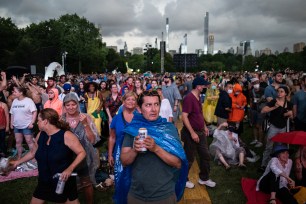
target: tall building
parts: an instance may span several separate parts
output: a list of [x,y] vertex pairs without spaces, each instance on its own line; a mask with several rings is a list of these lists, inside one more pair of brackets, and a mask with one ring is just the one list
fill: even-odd
[[269,48],[265,48],[264,50],[260,50],[260,55],[264,55],[263,54],[267,55],[271,55],[272,53],[271,49]]
[[277,49],[275,52],[275,56],[278,56],[279,55],[279,51]]
[[256,50],[255,52],[255,56],[256,58],[260,57],[260,53],[259,50]]
[[187,34],[185,34],[184,37],[184,43],[181,43],[179,50],[180,48],[180,54],[187,54]]
[[252,55],[251,42],[252,41],[245,41],[244,46],[244,55],[249,56],[247,55]]
[[238,48],[237,49],[237,55],[244,55],[244,41],[241,41]]
[[234,54],[235,52],[234,48],[232,46],[229,50],[228,48],[228,53],[230,54]]
[[196,49],[195,52],[198,56],[200,56],[204,54],[203,50],[201,49]]
[[289,48],[287,47],[285,47],[283,52],[285,52],[283,53],[289,52]]
[[214,53],[214,35],[212,34],[211,33],[208,37],[208,54],[209,54],[213,55]]
[[166,52],[169,52],[169,18],[166,18]]
[[124,44],[124,53],[128,52],[128,49],[126,41]]
[[138,54],[139,55],[143,54],[143,48],[141,47],[134,47],[133,50],[133,55]]
[[207,54],[208,48],[208,41],[209,25],[209,12],[206,12],[206,14],[204,18],[204,54]]
[[305,46],[305,43],[304,42],[300,42],[293,45],[293,51],[294,53],[298,52],[302,52]]

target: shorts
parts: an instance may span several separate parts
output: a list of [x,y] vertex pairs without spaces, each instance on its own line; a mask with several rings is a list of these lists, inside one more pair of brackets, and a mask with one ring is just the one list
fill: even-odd
[[93,184],[90,178],[88,166],[85,158],[77,167],[75,170],[75,171],[78,175],[77,178],[77,189],[79,190],[85,187],[89,186]]
[[33,135],[33,133],[32,129],[27,128],[21,129],[17,129],[19,128],[14,127],[14,133],[20,133],[24,135]]
[[251,120],[252,124],[255,125],[262,125],[264,119],[263,114],[262,114],[255,110],[250,110],[252,111]]
[[54,182],[46,182],[38,181],[38,184],[33,194],[33,197],[43,200],[56,203],[65,203],[67,200],[72,201],[76,200],[78,197],[77,190],[76,179],[73,175],[72,177],[69,177],[68,181],[66,181],[63,194],[56,194],[55,192],[57,184],[57,180],[54,180]]

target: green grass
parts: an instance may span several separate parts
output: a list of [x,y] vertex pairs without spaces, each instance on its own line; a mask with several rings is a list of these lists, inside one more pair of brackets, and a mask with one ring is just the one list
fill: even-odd
[[[257,169],[260,165],[260,160],[256,163],[246,163],[248,169],[243,170],[233,167],[230,171],[226,171],[223,166],[216,165],[216,162],[211,162],[211,171],[210,178],[217,182],[217,186],[213,189],[207,188],[208,192],[213,204],[241,204],[246,203],[246,199],[242,191],[241,186],[241,178],[244,177],[254,178],[256,179],[260,177],[260,173],[257,173]],[[37,178],[23,178],[25,179],[20,179],[2,183],[0,183],[0,199],[1,204],[18,204],[29,203],[37,182]],[[99,203],[108,204],[112,204],[112,199],[113,189],[108,189],[110,190],[104,192],[94,191],[94,203],[101,204]],[[242,136],[243,141],[244,141],[248,144],[252,139],[251,128],[245,123],[245,130]],[[262,152],[263,148],[250,148],[262,157]],[[80,192],[80,202],[85,203],[84,195]]]

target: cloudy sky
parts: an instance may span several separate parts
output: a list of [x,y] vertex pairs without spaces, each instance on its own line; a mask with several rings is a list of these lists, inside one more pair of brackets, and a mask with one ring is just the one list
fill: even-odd
[[210,16],[209,27],[209,32],[215,35],[215,50],[221,50],[226,52],[230,47],[236,48],[240,41],[250,40],[254,40],[253,47],[253,52],[257,49],[271,48],[273,52],[278,49],[281,53],[286,46],[292,52],[294,43],[299,42],[306,42],[306,0],[0,0],[0,16],[5,17],[11,17],[17,26],[22,27],[45,20],[57,18],[62,15],[75,13],[102,27],[103,41],[110,45],[117,45],[118,49],[122,49],[126,40],[129,51],[134,47],[143,47],[147,43],[151,43],[154,47],[155,38],[161,39],[161,32],[165,33],[166,19],[168,16],[170,22],[169,27],[169,43],[170,49],[178,50],[179,46],[183,41],[184,34],[187,33],[188,37],[188,52],[192,53],[197,49],[203,49],[204,43],[204,17],[207,10]]

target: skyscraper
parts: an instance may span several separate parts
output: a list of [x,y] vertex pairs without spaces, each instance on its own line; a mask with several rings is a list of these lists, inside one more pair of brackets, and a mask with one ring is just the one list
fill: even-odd
[[206,54],[209,54],[213,55],[214,53],[214,35],[212,34],[211,33],[208,37],[208,53]]
[[166,52],[169,52],[169,18],[166,18]]
[[206,14],[204,18],[204,54],[207,54],[208,48],[208,41],[209,25],[209,12],[206,12]]

